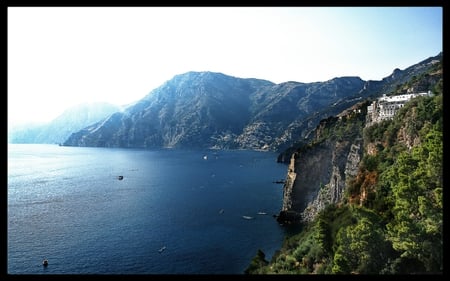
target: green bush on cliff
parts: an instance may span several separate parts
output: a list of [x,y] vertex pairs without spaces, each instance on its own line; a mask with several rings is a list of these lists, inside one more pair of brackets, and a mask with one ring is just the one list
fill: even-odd
[[[246,273],[293,274],[369,274],[442,273],[443,269],[443,108],[442,83],[433,88],[434,96],[417,98],[406,104],[392,120],[384,121],[364,129],[363,138],[365,147],[369,143],[375,144],[377,152],[371,155],[364,154],[360,163],[358,175],[348,183],[345,200],[339,205],[330,205],[320,212],[313,221],[303,227],[302,231],[286,240],[281,250],[269,263],[257,262],[258,267],[253,267]],[[333,128],[323,128],[324,136],[333,136],[334,129],[339,129],[338,137],[343,136],[345,123],[333,122]]]
[[256,273],[260,274],[267,273],[263,270],[259,270],[261,269],[264,269],[264,265],[265,267],[268,263],[269,262],[265,260],[265,256],[264,252],[259,249],[258,250],[256,256],[253,258],[250,264],[244,273],[247,274],[251,273],[256,274]]

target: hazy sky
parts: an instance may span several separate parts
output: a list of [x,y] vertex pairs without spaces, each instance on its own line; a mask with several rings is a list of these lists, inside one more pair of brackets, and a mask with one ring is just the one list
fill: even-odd
[[7,7],[8,56],[8,120],[10,125],[30,121],[50,121],[69,107],[84,102],[105,101],[120,105],[137,101],[175,75],[191,71],[212,71],[243,78],[261,78],[277,83],[289,81],[308,82],[324,81],[340,76],[359,76],[365,80],[379,80],[391,74],[395,68],[404,69],[443,50],[442,7],[229,7],[210,8],[200,7]]

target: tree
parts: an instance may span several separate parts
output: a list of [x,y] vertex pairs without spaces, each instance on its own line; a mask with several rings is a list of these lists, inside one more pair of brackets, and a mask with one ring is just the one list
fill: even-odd
[[383,234],[378,224],[374,223],[367,217],[362,217],[357,224],[348,226],[342,229],[338,232],[337,239],[338,247],[335,253],[333,263],[332,273],[351,273],[376,274],[380,272],[384,265],[384,258],[386,254],[387,245]]
[[387,224],[388,234],[394,249],[400,252],[402,258],[416,259],[422,263],[427,271],[442,271],[443,265],[443,229],[442,225],[443,219],[443,205],[442,158],[443,152],[442,143],[442,132],[430,128],[422,144],[413,148],[411,152],[406,151],[400,154],[395,164],[391,167],[392,171],[390,180],[394,198],[393,220]]
[[246,270],[243,272],[246,274],[254,274],[260,272],[258,271],[269,263],[269,262],[265,260],[265,255],[263,251],[259,249],[258,250],[256,256],[253,258],[250,264]]

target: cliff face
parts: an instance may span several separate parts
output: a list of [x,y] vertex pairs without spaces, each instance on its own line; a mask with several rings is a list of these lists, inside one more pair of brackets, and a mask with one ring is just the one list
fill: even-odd
[[282,209],[279,220],[290,220],[311,221],[319,211],[323,209],[329,204],[337,204],[343,197],[346,183],[350,177],[354,177],[358,171],[358,167],[362,154],[363,141],[362,136],[367,103],[360,103],[336,117],[331,117],[322,121],[316,129],[315,140],[310,144],[296,151],[291,158],[285,183]]
[[[312,132],[315,138],[302,136],[296,149],[292,148],[279,155],[278,161],[283,162],[290,161],[284,187],[283,204],[278,220],[282,222],[311,222],[318,213],[330,204],[341,204],[344,197],[344,193],[350,181],[357,177],[361,160],[365,151],[369,155],[377,154],[377,146],[384,144],[364,140],[363,131],[366,124],[367,107],[370,101],[366,100],[355,104],[334,117],[330,117],[321,120],[318,126]],[[391,94],[395,95],[416,92],[425,92],[439,86],[438,82],[442,80],[442,68],[441,64],[442,54],[435,56],[402,71],[397,69],[389,76],[379,82],[372,81],[364,86],[363,91],[369,88],[376,89],[379,97],[383,94]],[[417,121],[418,109],[413,108],[402,117],[404,122],[397,128],[396,141],[410,149],[420,143],[418,129],[422,124]],[[358,196],[360,205],[367,199],[368,190],[363,189]]]
[[[283,205],[278,218],[279,223],[306,222],[300,233],[290,235],[281,248],[269,261],[265,261],[260,254],[252,260],[252,264],[246,272],[254,274],[440,274],[443,269],[443,164],[443,82],[441,61],[428,60],[419,67],[413,67],[414,71],[430,67],[424,73],[410,78],[390,92],[380,91],[379,95],[395,95],[431,91],[432,95],[418,96],[405,102],[393,115],[379,122],[366,123],[365,115],[373,114],[373,107],[367,108],[371,101],[355,105],[337,116],[323,119],[313,132],[315,137],[310,141],[301,139],[301,144],[281,154],[277,160],[289,163],[284,189]],[[404,72],[395,71],[390,80],[398,76],[405,78]]]
[[352,142],[345,141],[345,142],[336,143],[335,151],[331,154],[331,174],[328,183],[322,186],[321,187],[313,201],[309,202],[302,214],[303,221],[312,221],[318,213],[318,212],[322,210],[329,204],[335,204],[339,203],[343,196],[347,180],[357,174],[358,170],[358,166],[362,153],[361,149],[362,145],[362,139],[359,138]]

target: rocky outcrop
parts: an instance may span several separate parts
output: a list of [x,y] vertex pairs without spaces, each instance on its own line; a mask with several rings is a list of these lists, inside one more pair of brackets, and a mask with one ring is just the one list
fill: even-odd
[[[335,150],[332,156],[332,171],[328,183],[322,186],[313,201],[309,202],[302,214],[302,221],[312,221],[318,213],[322,210],[329,204],[338,204],[343,197],[346,185],[349,178],[353,178],[357,173],[358,169],[358,165],[360,161],[362,153],[361,149],[362,145],[362,139],[357,139],[352,143],[345,143],[335,144],[341,148]],[[344,168],[340,165],[338,159],[343,159],[346,155],[347,161]],[[338,153],[337,151],[344,149]]]
[[[304,130],[299,139],[296,149],[291,148],[281,153],[276,161],[283,162],[290,161],[284,187],[282,208],[278,217],[279,222],[308,222],[313,220],[318,213],[328,205],[341,203],[345,195],[347,184],[358,175],[359,166],[364,151],[369,155],[377,155],[379,146],[385,145],[377,142],[370,142],[364,143],[362,133],[366,123],[366,117],[369,100],[365,100],[348,107],[339,114],[322,119],[314,130],[308,132]],[[396,69],[393,74],[380,81],[367,81],[363,87],[362,91],[374,91],[379,94],[370,98],[377,98],[385,94],[403,94],[403,90],[410,92],[414,90],[429,91],[434,87],[439,87],[442,74],[442,53],[403,70]],[[397,142],[404,144],[408,149],[420,143],[416,121],[417,110],[413,108],[402,116],[404,122],[396,131]],[[362,202],[367,196],[367,190],[362,189],[360,195]]]
[[292,155],[288,169],[287,176],[284,184],[283,201],[282,211],[288,211],[292,209],[293,209],[293,189],[297,174],[296,171],[296,159],[298,155],[298,153],[297,152]]
[[[278,219],[284,218],[288,221],[293,219],[299,222],[307,222],[313,220],[317,213],[323,209],[329,204],[337,204],[343,197],[347,181],[357,174],[360,160],[362,156],[363,145],[362,132],[364,125],[365,113],[364,108],[367,103],[360,103],[336,117],[331,117],[322,121],[315,131],[316,135],[314,141],[308,145],[303,146],[292,155],[289,165],[283,192],[283,205]],[[291,214],[288,216],[281,214]]]

